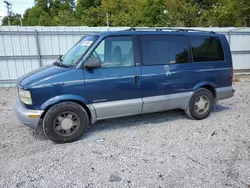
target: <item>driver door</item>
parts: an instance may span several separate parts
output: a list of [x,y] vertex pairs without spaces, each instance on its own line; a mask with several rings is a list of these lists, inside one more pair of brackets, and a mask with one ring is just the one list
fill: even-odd
[[136,45],[132,36],[111,36],[103,39],[93,52],[92,51],[91,57],[93,57],[101,61],[101,68],[93,69],[88,69],[84,68],[85,86],[85,95],[90,102],[94,107],[96,111],[97,119],[101,119],[122,116],[128,115],[137,114],[141,113],[142,103],[141,94],[138,81],[140,77],[140,66],[136,66],[135,63]]

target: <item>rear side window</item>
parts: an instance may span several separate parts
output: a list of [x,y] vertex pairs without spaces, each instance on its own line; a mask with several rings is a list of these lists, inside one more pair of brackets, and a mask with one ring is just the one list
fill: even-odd
[[141,47],[142,51],[143,63],[145,65],[164,65],[169,64],[184,63],[188,63],[189,61],[189,47],[188,38],[185,36],[174,36],[168,35],[170,36],[164,35],[166,36],[156,35],[142,35],[141,37],[140,35]]
[[218,37],[214,37],[196,36],[190,36],[190,41],[192,49],[193,57],[193,61],[196,62],[216,61],[223,61],[224,59],[224,54],[221,42],[219,38]]

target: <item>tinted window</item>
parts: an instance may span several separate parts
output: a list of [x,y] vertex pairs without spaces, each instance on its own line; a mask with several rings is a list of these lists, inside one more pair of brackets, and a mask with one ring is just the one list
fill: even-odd
[[106,38],[100,43],[92,54],[92,57],[95,57],[101,60],[102,66],[103,67],[121,67],[132,66],[134,65],[133,46],[133,42],[132,37],[128,36],[122,36],[120,37],[108,37]]
[[211,37],[195,36],[191,36],[190,38],[190,42],[192,47],[193,57],[193,61],[195,62],[214,61],[220,61],[224,60],[224,55],[222,45],[220,39],[217,37]]
[[144,65],[153,65],[168,64],[183,63],[187,63],[188,61],[188,52],[189,46],[187,37],[183,36],[158,36],[154,35],[148,36],[142,36],[140,37],[142,50],[143,62]]

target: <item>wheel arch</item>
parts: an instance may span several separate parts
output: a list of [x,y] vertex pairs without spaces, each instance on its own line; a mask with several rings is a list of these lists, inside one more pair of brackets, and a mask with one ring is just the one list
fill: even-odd
[[202,88],[204,88],[210,91],[212,94],[215,100],[217,96],[216,93],[215,85],[213,83],[209,82],[203,82],[198,84],[193,88],[193,90],[194,92],[199,89]]
[[[216,101],[213,99],[216,99],[216,92],[215,88],[213,84],[207,83],[203,82],[205,83],[202,83],[193,88],[193,93],[189,100],[189,102],[188,106],[185,110],[186,115],[192,119],[197,119],[197,120],[206,118],[211,112],[212,106],[214,101]],[[204,94],[204,90],[206,93],[208,93],[208,91],[211,92],[210,96],[209,98],[211,99],[211,103],[208,104],[210,104],[209,111],[206,111],[205,114],[197,114],[194,109],[194,104],[197,98],[197,96],[199,97],[203,95],[199,93],[203,92]],[[201,90],[202,88],[203,90],[203,91]],[[194,99],[192,98],[195,97]],[[207,89],[205,90],[203,89]]]
[[40,119],[43,119],[49,109],[53,106],[60,103],[65,102],[74,102],[78,104],[82,107],[84,108],[88,115],[90,123],[91,123],[95,120],[92,118],[96,117],[93,115],[93,110],[89,109],[90,108],[86,105],[89,104],[86,102],[88,101],[83,98],[69,97],[70,96],[66,97],[56,97],[56,100],[53,98],[45,102],[41,107],[42,111],[43,109],[44,111],[41,116]]

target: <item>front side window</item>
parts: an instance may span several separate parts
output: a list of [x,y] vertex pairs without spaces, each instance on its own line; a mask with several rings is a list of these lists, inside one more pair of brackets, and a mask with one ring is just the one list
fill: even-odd
[[76,66],[82,56],[89,50],[91,46],[98,38],[98,36],[94,35],[88,35],[90,36],[86,36],[79,40],[64,56],[62,56],[60,60],[63,65],[68,66]]
[[224,55],[222,45],[220,39],[217,37],[196,36],[190,36],[190,42],[192,47],[193,57],[193,61],[196,62],[216,61],[223,61],[224,59]]
[[103,40],[97,47],[93,52],[90,56],[96,58],[101,62],[101,67],[123,67],[134,66],[133,44],[133,41],[131,36],[120,36],[118,37],[108,37]]
[[188,63],[189,61],[189,47],[188,38],[185,36],[157,35],[147,35],[143,36],[140,36],[141,46],[142,51],[143,63],[145,65],[163,65],[181,63]]

